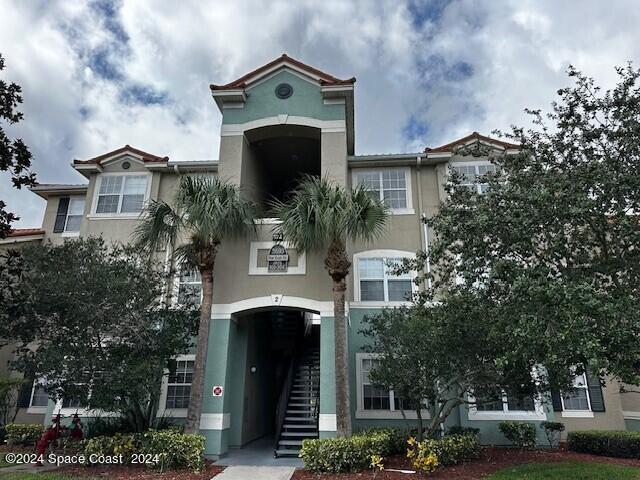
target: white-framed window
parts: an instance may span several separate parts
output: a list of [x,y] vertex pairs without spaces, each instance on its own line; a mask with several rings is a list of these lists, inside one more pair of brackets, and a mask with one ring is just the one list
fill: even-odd
[[130,216],[134,216],[138,214],[142,211],[145,201],[148,197],[149,179],[149,175],[137,173],[125,174],[102,174],[99,178],[99,183],[95,197],[95,204],[94,213],[99,216],[113,216],[117,215]]
[[179,305],[188,305],[199,306],[202,301],[202,285],[200,272],[196,269],[185,267],[181,267],[177,280],[177,295],[176,300]]
[[562,392],[561,396],[563,411],[591,412],[591,406],[588,385],[585,372],[580,375],[575,375],[573,382],[573,389],[568,392]]
[[469,396],[470,405],[468,411],[468,416],[469,420],[500,420],[504,419],[517,420],[542,420],[546,419],[546,415],[542,401],[538,397],[532,396],[522,396],[508,395],[505,393],[494,398],[486,399],[477,399],[472,396]]
[[46,407],[48,406],[48,395],[45,390],[41,383],[36,380],[33,382],[30,401],[28,410],[34,413],[37,411],[46,411]]
[[157,416],[163,416],[167,415],[175,417],[186,417],[190,398],[195,358],[195,354],[183,354],[175,357],[175,370],[172,372],[166,371],[163,379]]
[[413,282],[416,274],[412,272],[395,275],[392,270],[401,263],[403,258],[411,258],[415,255],[407,252],[388,250],[362,252],[354,255],[354,297],[356,302],[409,302],[415,286]]
[[[362,353],[358,352],[356,356],[357,396],[357,407],[356,418],[402,418],[402,409],[406,408],[404,413],[407,418],[417,418],[415,410],[408,408],[400,397],[396,396],[393,390],[388,390],[377,387],[372,384],[369,376],[370,372],[376,365],[378,361],[378,356],[374,353]],[[423,418],[429,418],[429,412],[423,409]]]
[[486,192],[488,188],[488,184],[483,182],[481,177],[487,173],[496,171],[496,166],[488,162],[485,161],[481,162],[474,162],[454,163],[449,165],[449,169],[461,175],[461,185],[477,193],[481,194]]
[[84,213],[85,201],[84,197],[79,197],[70,197],[67,212],[64,229],[64,233],[75,233],[79,232]]
[[165,405],[165,409],[184,409],[188,408],[190,398],[193,375],[194,364],[194,360],[189,360],[185,359],[176,361],[176,367],[174,372],[170,372],[167,382],[167,391]]
[[354,169],[352,173],[352,182],[354,186],[362,186],[366,188],[374,198],[381,200],[388,206],[393,214],[410,214],[414,213],[412,206],[411,179],[410,169],[406,167],[404,168],[385,168],[373,170]]

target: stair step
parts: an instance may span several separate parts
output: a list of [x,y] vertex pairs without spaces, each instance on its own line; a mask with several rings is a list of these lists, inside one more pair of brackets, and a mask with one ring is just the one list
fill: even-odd
[[280,440],[278,443],[279,446],[301,446],[302,444],[302,440]]
[[316,420],[315,418],[311,417],[305,417],[289,416],[285,416],[285,422],[315,422]]
[[312,410],[295,410],[287,409],[286,412],[287,415],[292,414],[311,414],[312,412]]
[[310,430],[310,429],[315,431],[316,427],[315,423],[311,424],[286,424],[286,422],[283,426],[283,431],[288,430]]
[[299,455],[299,450],[278,449],[275,452],[276,457],[298,457]]
[[317,432],[283,432],[282,434],[281,432],[281,437],[294,438],[317,438],[318,436]]

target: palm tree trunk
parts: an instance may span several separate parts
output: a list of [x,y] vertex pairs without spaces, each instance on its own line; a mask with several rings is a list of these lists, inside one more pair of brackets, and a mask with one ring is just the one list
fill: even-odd
[[334,324],[335,350],[336,408],[337,426],[337,436],[342,437],[347,437],[352,435],[348,365],[348,351],[345,307],[346,277],[349,271],[350,263],[347,257],[344,243],[339,241],[333,241],[329,247],[325,261],[325,266],[333,280]]
[[201,270],[202,291],[203,297],[200,309],[200,316],[193,375],[192,381],[190,398],[185,429],[185,433],[198,433],[203,402],[205,369],[206,365],[209,333],[212,305],[213,281],[213,264],[212,266]]

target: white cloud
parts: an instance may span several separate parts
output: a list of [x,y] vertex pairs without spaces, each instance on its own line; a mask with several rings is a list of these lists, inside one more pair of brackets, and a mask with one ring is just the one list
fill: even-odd
[[[10,131],[23,137],[35,155],[34,167],[40,182],[77,182],[83,179],[68,166],[72,158],[87,158],[128,143],[151,152],[177,159],[217,158],[220,115],[208,92],[208,83],[224,83],[284,53],[341,77],[356,76],[356,148],[359,153],[413,151],[443,143],[476,130],[486,133],[524,122],[523,107],[547,107],[558,88],[569,83],[563,72],[570,62],[608,87],[616,80],[613,66],[640,58],[640,11],[633,0],[604,2],[598,0],[565,2],[507,0],[487,2],[426,0],[409,6],[408,0],[300,1],[293,4],[287,0],[219,2],[183,1],[178,9],[173,1],[111,3],[107,2],[23,2],[6,2],[0,17],[0,49],[8,64],[1,77],[23,85],[25,121]],[[0,189],[10,208],[23,216],[19,226],[39,226],[44,202],[31,193],[11,189],[6,175],[0,175]],[[131,88],[144,88],[164,101],[150,104],[131,102]],[[404,131],[412,118],[411,135]],[[111,7],[115,15],[104,16]]]

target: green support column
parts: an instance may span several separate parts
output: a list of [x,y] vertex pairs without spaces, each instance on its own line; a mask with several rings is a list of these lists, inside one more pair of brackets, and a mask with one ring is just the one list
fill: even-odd
[[320,438],[336,437],[336,399],[335,376],[335,356],[334,317],[321,317],[320,340],[320,404],[319,427],[319,434]]
[[[205,455],[218,458],[228,451],[231,421],[230,400],[230,392],[229,392],[232,362],[230,360],[230,352],[235,336],[236,324],[230,319],[212,319],[210,328],[204,386],[203,405],[200,426],[200,433],[206,437]],[[220,386],[224,389],[222,396],[213,397],[213,386]]]

